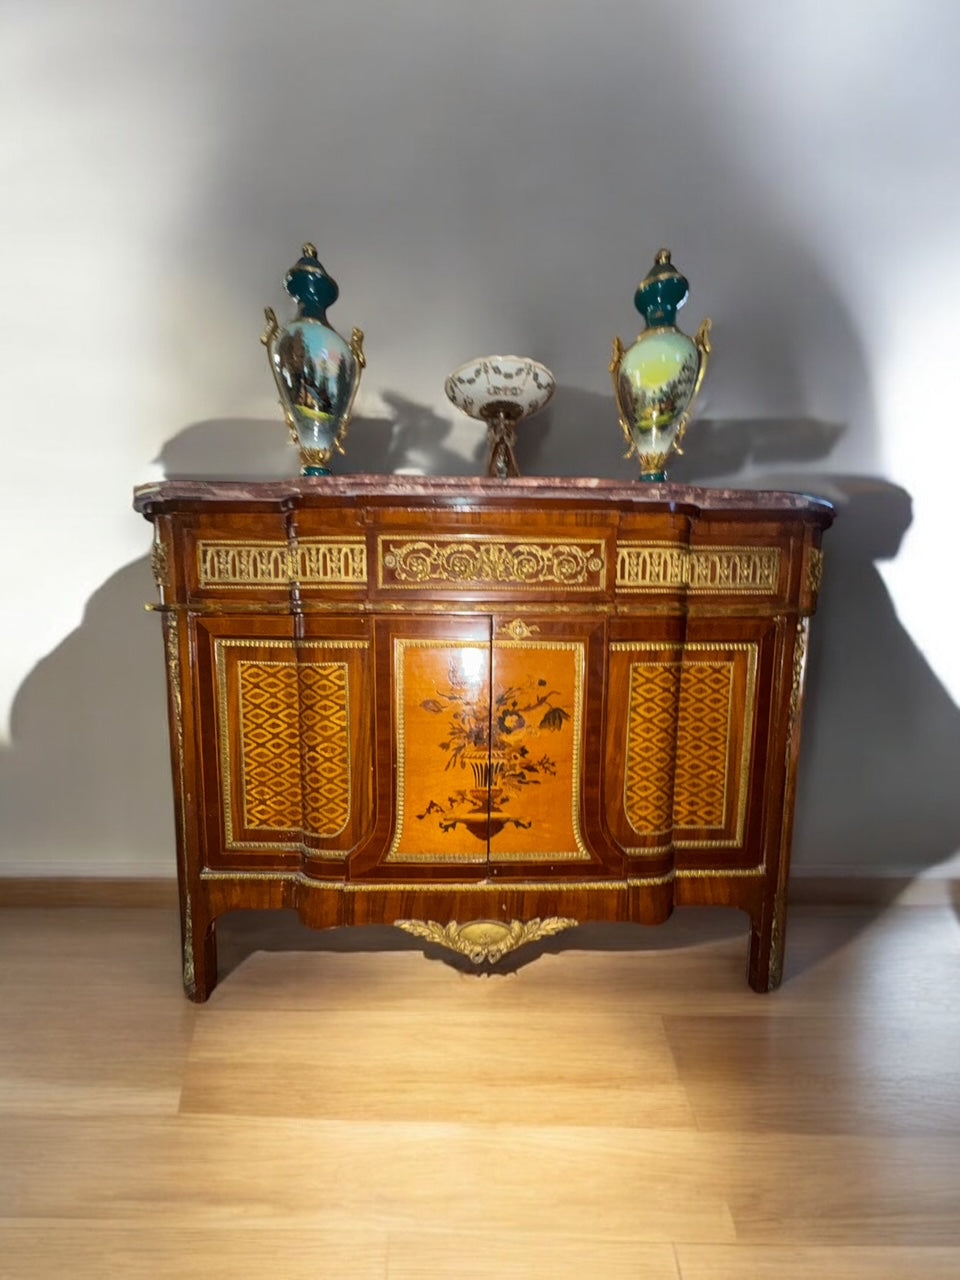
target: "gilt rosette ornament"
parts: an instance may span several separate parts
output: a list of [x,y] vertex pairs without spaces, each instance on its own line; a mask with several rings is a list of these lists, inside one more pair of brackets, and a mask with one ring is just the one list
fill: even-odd
[[637,288],[633,303],[645,321],[645,329],[626,350],[617,336],[614,340],[611,369],[621,426],[628,445],[627,457],[636,456],[640,466],[640,480],[665,481],[667,463],[672,453],[682,454],[682,441],[707,370],[711,349],[710,336],[711,320],[705,319],[693,339],[679,329],[675,323],[677,310],[685,303],[689,287],[687,279],[673,266],[669,249],[658,252],[654,266]]
[[329,475],[334,454],[344,454],[344,441],[365,360],[362,329],[354,328],[349,342],[328,323],[326,311],[339,297],[339,288],[318,260],[316,248],[308,242],[302,246],[302,255],[286,275],[283,286],[297,304],[297,315],[285,326],[281,326],[272,307],[265,308],[266,328],[262,336],[290,434],[301,454],[301,474],[305,476]]

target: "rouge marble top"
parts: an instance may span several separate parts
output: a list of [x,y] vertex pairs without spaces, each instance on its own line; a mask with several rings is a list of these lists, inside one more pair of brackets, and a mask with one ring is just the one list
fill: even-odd
[[169,480],[140,485],[134,491],[134,508],[148,517],[163,510],[226,505],[232,506],[307,507],[354,499],[373,504],[392,504],[421,498],[456,506],[492,501],[531,506],[547,500],[689,512],[727,510],[753,514],[797,512],[826,527],[833,519],[833,506],[827,501],[795,492],[717,488],[665,483],[627,482],[599,478],[543,477],[496,478],[363,474],[258,482],[222,480]]

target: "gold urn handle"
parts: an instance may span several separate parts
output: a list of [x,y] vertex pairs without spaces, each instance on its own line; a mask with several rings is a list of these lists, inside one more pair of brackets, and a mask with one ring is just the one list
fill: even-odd
[[279,401],[290,436],[292,442],[299,447],[299,442],[293,417],[284,401],[283,388],[277,363],[274,358],[274,343],[281,330],[275,311],[271,306],[264,307],[265,327],[260,340],[265,347],[271,371],[278,393]]
[[358,365],[359,369],[362,370],[366,368],[366,358],[364,350],[364,330],[354,326],[349,345]]
[[629,460],[637,451],[637,446],[632,434],[620,400],[619,377],[620,364],[625,351],[623,344],[618,335],[613,338],[613,347],[609,370],[612,378],[620,425],[623,435],[628,447],[624,457]]
[[688,404],[681,417],[673,447],[678,455],[683,455],[682,442],[684,437],[704,380],[712,351],[711,333],[712,321],[709,317],[704,319],[695,336],[694,341],[700,355],[698,371],[691,396]]

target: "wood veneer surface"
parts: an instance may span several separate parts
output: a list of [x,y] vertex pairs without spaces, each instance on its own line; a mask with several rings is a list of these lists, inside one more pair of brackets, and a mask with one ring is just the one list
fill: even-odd
[[552,935],[573,921],[662,922],[676,906],[734,906],[750,915],[747,981],[758,992],[775,989],[781,978],[808,630],[822,571],[821,535],[833,518],[829,504],[799,494],[635,485],[588,479],[536,479],[514,485],[477,479],[358,476],[272,484],[168,482],[138,488],[134,506],[156,525],[153,563],[162,611],[177,831],[184,987],[191,1000],[206,1001],[218,979],[218,920],[235,909],[293,908],[314,928],[406,924],[425,937],[470,926],[514,945],[518,928]]

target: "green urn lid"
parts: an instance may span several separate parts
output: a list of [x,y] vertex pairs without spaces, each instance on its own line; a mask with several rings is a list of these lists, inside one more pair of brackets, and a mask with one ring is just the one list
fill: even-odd
[[654,265],[638,286],[634,298],[634,304],[650,328],[673,326],[676,320],[676,312],[686,301],[689,289],[688,280],[672,265],[670,249],[662,249],[657,253]]
[[284,286],[289,295],[300,303],[302,315],[326,322],[325,310],[336,301],[339,295],[339,289],[335,280],[327,274],[317,257],[317,251],[314,245],[308,242],[302,246],[301,256],[285,275]]

